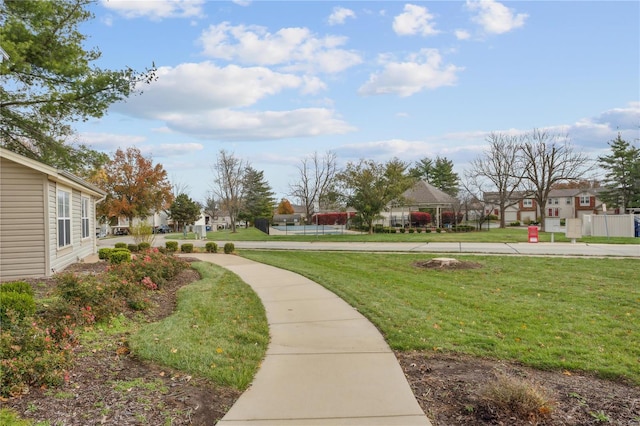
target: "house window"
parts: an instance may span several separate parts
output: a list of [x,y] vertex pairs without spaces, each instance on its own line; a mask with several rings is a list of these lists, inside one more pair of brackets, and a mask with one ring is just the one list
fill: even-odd
[[566,200],[566,205],[571,205],[572,202],[572,198],[571,197],[567,197]]
[[559,204],[559,199],[557,198],[553,198],[552,197],[551,202],[550,204],[557,205]]
[[58,215],[58,247],[64,247],[71,244],[71,193],[63,190],[58,190],[57,196],[58,202],[57,217]]
[[549,208],[548,211],[547,217],[558,217],[559,215],[559,209],[557,208]]
[[81,211],[82,233],[82,238],[88,238],[90,234],[89,231],[89,223],[90,225],[89,216],[89,198],[82,197],[81,202]]
[[580,196],[580,206],[590,206],[591,204],[590,199],[592,198],[589,196]]
[[524,199],[523,202],[523,207],[525,208],[529,208],[533,207],[533,200],[531,199]]

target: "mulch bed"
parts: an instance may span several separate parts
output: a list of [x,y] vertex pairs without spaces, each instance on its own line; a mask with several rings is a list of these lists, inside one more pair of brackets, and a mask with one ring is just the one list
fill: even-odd
[[[417,399],[434,426],[508,425],[513,426],[538,424],[555,426],[608,424],[623,426],[640,426],[640,388],[625,383],[603,380],[575,373],[542,371],[504,362],[436,352],[396,352],[397,357]],[[22,417],[57,425],[212,425],[220,420],[241,394],[237,390],[219,386],[168,368],[137,359],[126,347],[127,335],[114,336],[112,343],[99,350],[76,347],[77,360],[65,386],[53,389],[32,389],[28,394],[2,401],[2,406],[14,408]],[[479,391],[499,372],[525,378],[542,387],[552,396],[556,406],[550,417],[542,420],[515,418],[508,413],[494,412],[479,405]],[[200,278],[194,270],[186,270],[160,291],[154,293],[154,309],[148,313],[148,321],[156,321],[169,315],[175,307],[176,291],[182,286]],[[105,268],[103,261],[95,264],[80,263],[69,267],[68,271],[97,272]],[[114,381],[133,381],[137,379],[154,385],[146,387],[136,386],[124,390],[116,388]],[[55,282],[45,279],[32,282],[40,295],[46,293]]]

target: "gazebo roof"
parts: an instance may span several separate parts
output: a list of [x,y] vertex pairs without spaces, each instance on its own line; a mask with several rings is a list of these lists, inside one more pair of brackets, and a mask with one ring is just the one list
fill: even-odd
[[420,180],[411,188],[404,192],[402,196],[406,199],[406,204],[428,206],[430,205],[435,206],[451,205],[455,203],[456,199],[430,184],[424,180]]

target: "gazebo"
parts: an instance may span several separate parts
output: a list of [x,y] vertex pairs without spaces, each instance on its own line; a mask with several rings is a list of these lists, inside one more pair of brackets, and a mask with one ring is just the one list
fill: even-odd
[[441,214],[443,208],[452,209],[457,202],[457,199],[444,192],[423,180],[420,180],[412,187],[403,193],[401,198],[401,202],[394,203],[389,206],[390,212],[392,208],[401,208],[404,216],[404,211],[415,211],[421,208],[428,208],[435,209],[436,213],[434,219],[437,227],[441,227],[442,223]]

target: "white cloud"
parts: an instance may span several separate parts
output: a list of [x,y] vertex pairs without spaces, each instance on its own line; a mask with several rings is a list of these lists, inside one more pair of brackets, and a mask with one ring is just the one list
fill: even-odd
[[236,61],[242,64],[269,66],[281,66],[284,70],[297,71],[336,73],[363,62],[358,53],[338,48],[346,43],[347,39],[343,37],[333,36],[317,37],[312,34],[309,29],[296,27],[279,29],[276,33],[271,33],[264,27],[258,26],[230,25],[227,21],[216,25],[212,25],[201,34],[200,41],[203,46],[203,53],[209,57],[231,61]]
[[209,62],[187,63],[174,67],[160,67],[157,71],[157,81],[145,88],[142,96],[132,97],[126,103],[118,104],[113,108],[139,117],[154,118],[160,113],[165,114],[172,112],[179,114],[208,110],[251,106],[263,98],[277,94],[286,89],[302,88],[310,92],[312,88],[320,89],[321,85],[313,80],[309,81],[292,74],[277,73],[263,67],[251,67],[245,68],[234,65],[221,67]]
[[443,65],[441,55],[437,49],[422,49],[419,53],[411,55],[403,62],[397,62],[391,61],[387,58],[383,58],[384,68],[380,73],[372,74],[369,79],[357,92],[362,95],[396,94],[402,97],[410,96],[423,90],[430,90],[445,86],[455,85],[457,78],[457,73],[463,69],[452,65]]
[[523,13],[515,14],[513,10],[494,0],[467,0],[466,5],[467,9],[476,13],[471,20],[481,26],[486,33],[495,34],[502,34],[523,26],[528,15]]
[[601,124],[606,124],[614,129],[625,130],[634,130],[640,133],[640,102],[631,102],[626,108],[615,108],[604,112],[593,118],[593,122]]
[[102,6],[119,14],[127,18],[132,18],[147,17],[152,20],[158,21],[167,18],[175,18],[198,17],[203,15],[203,10],[204,0],[138,0],[134,1],[128,0],[101,0]]
[[232,2],[240,6],[241,6],[245,7],[250,5],[253,2],[250,0],[232,0]]
[[457,29],[459,30],[455,30],[454,34],[458,40],[466,40],[470,38],[471,36],[469,32],[465,30]]
[[78,135],[78,141],[96,150],[108,152],[117,150],[119,148],[124,148],[142,144],[146,142],[148,138],[142,136],[122,134],[85,132]]
[[231,141],[268,140],[315,136],[331,134],[342,134],[356,130],[341,119],[337,118],[334,111],[322,108],[304,108],[287,111],[270,111],[252,112],[228,110],[221,110],[207,111],[195,114],[171,115],[159,118],[165,119],[170,127],[178,131],[207,139]]
[[428,8],[410,4],[406,4],[404,7],[404,12],[394,18],[393,25],[394,31],[399,35],[412,35],[419,34],[425,36],[434,35],[440,32],[435,29],[435,23],[432,22],[434,16],[428,12]]
[[334,7],[332,12],[328,19],[329,25],[339,25],[344,24],[347,18],[356,18],[356,13],[349,9],[342,7]]
[[172,144],[162,143],[164,144],[155,145],[147,150],[155,157],[157,156],[162,157],[171,157],[178,156],[187,155],[195,153],[204,149],[203,145],[199,143],[176,143]]

